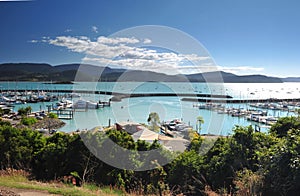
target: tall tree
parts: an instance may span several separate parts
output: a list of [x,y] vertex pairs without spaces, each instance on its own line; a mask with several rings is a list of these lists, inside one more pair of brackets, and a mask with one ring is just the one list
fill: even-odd
[[197,132],[200,133],[201,129],[201,125],[204,124],[204,120],[202,116],[198,116],[197,119]]
[[151,112],[149,115],[147,120],[148,122],[151,126],[153,131],[159,131],[160,124],[160,120],[159,115],[155,112]]

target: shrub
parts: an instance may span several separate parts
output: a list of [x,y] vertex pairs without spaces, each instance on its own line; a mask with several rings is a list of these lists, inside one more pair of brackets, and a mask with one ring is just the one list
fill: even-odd
[[36,118],[30,117],[26,117],[21,119],[21,124],[25,125],[30,126],[34,124],[38,121]]
[[53,113],[49,113],[48,116],[50,118],[58,119],[56,118],[58,118],[57,114]]
[[23,107],[18,109],[18,115],[24,116],[25,115],[29,115],[27,114],[31,113],[32,109],[29,105],[28,107],[24,108]]

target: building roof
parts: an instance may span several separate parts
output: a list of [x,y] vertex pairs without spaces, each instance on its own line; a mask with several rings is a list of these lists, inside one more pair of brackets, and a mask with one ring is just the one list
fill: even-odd
[[135,141],[140,140],[144,140],[151,143],[155,140],[158,140],[165,148],[170,150],[173,151],[178,151],[182,152],[186,149],[190,142],[182,137],[178,135],[174,138],[162,135],[156,132],[152,131],[138,123],[132,122],[123,122],[119,123],[115,123],[118,125],[122,127],[122,129],[131,134],[134,140]]
[[166,136],[160,135],[159,138],[160,143],[169,150],[174,151],[184,152],[190,143],[190,141],[182,138],[183,137],[176,137],[174,138]]
[[122,122],[120,123],[115,123],[120,126],[121,126],[123,130],[124,130],[128,133],[132,135],[133,134],[141,130],[142,130],[142,125],[138,124],[140,123],[128,122]]
[[159,134],[150,130],[145,127],[141,126],[141,130],[133,134],[132,136],[135,141],[140,140],[151,141],[158,140],[159,136]]

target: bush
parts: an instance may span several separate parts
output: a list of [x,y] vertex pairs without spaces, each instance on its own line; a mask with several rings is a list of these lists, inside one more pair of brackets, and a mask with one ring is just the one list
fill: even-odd
[[34,124],[38,121],[36,118],[30,117],[24,117],[26,118],[22,118],[21,123],[21,124],[25,125],[30,126]]
[[3,121],[1,118],[0,121],[0,126],[11,126],[11,123],[8,121]]
[[24,108],[23,107],[18,109],[18,115],[24,116],[25,115],[29,115],[27,114],[31,113],[32,109],[29,105],[28,107]]
[[58,119],[56,118],[58,118],[57,114],[53,113],[49,113],[48,116],[50,118]]

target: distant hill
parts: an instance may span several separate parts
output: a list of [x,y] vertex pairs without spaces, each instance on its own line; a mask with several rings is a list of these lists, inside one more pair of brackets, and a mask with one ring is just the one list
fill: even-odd
[[209,82],[242,83],[270,83],[293,82],[300,82],[300,78],[294,77],[284,78],[270,77],[262,75],[249,75],[241,76],[221,71],[183,75],[179,74],[177,75],[170,75],[149,71],[118,69],[107,67],[96,66],[87,64],[65,64],[53,66],[49,64],[41,63],[5,63],[0,65],[0,80],[3,81],[75,81],[118,81],[122,82],[131,81],[143,82],[145,81],[176,82]]
[[228,83],[280,83],[282,82],[281,78],[271,77],[266,76],[262,75],[251,75],[239,76],[234,74],[221,71],[217,72],[210,72],[195,74],[187,75],[186,77],[192,82],[218,82],[223,83],[221,82]]
[[226,78],[224,78],[225,81],[223,82],[240,83],[281,83],[282,81],[282,79],[280,78],[264,76],[265,75],[246,75],[244,76],[238,76]]
[[300,77],[288,77],[286,78],[282,78],[282,81],[285,82],[300,82]]
[[39,80],[48,76],[55,72],[55,68],[52,66],[48,64],[30,63],[7,63],[3,64],[0,64],[0,71],[1,69],[0,76],[0,80],[13,80],[22,81],[26,80],[33,81],[39,81]]
[[5,64],[0,64],[1,73],[3,71],[9,72],[13,72],[16,71],[16,70],[25,72],[30,73],[30,72],[43,73],[51,72],[55,70],[55,68],[49,64],[41,63],[3,63]]

